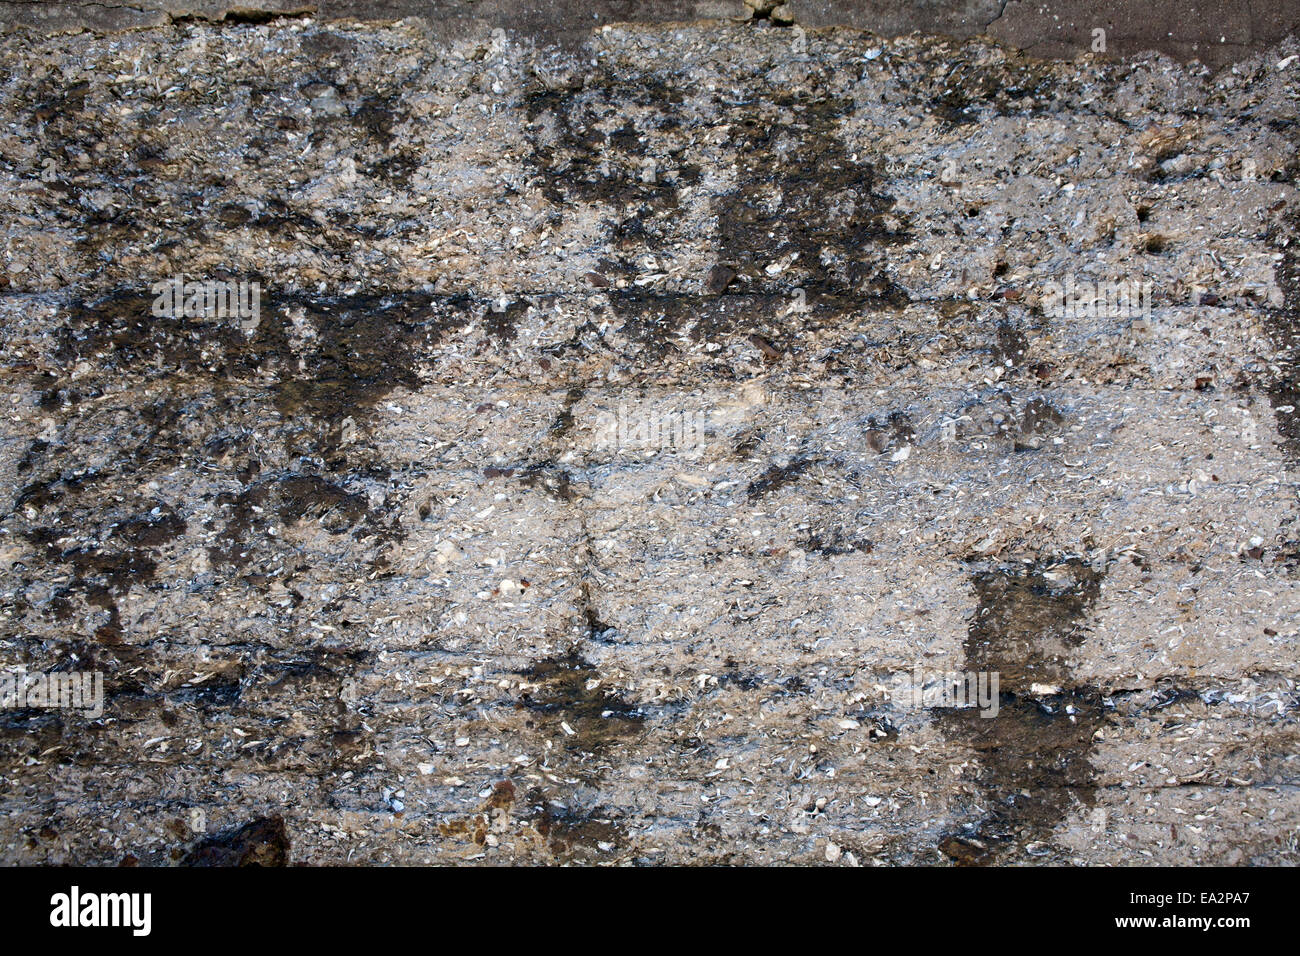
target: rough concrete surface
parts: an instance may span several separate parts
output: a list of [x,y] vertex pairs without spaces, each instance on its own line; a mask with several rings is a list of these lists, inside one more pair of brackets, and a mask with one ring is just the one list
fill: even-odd
[[[0,48],[0,220],[5,228],[0,328],[8,413],[0,427],[0,662],[8,672],[101,672],[103,714],[34,706],[0,711],[0,858],[9,863],[642,863],[959,864],[1294,863],[1298,855],[1300,273],[1295,240],[1298,44],[1292,37],[1219,71],[1158,56],[1040,61],[985,39],[897,38],[758,20],[604,26],[565,48],[472,26],[461,39],[431,38],[426,20],[363,24],[298,17],[266,23],[189,21],[120,32],[11,33]],[[260,284],[256,320],[157,312],[155,285],[177,277]],[[1145,288],[1125,309],[1054,309],[1053,285],[1114,281]],[[999,674],[996,716],[933,697],[936,673]]]

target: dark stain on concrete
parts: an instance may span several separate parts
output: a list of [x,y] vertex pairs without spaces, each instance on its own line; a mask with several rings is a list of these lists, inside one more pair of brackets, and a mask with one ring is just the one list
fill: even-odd
[[320,476],[298,474],[259,480],[237,493],[223,493],[215,501],[226,514],[222,527],[208,553],[212,564],[240,569],[250,563],[263,545],[274,544],[275,537],[267,532],[272,525],[287,525],[306,520],[317,521],[329,533],[338,534],[355,529],[358,537],[368,533],[390,540],[400,536],[400,527],[385,520],[385,515],[371,510],[365,495],[347,491],[345,487]]
[[[687,334],[692,342],[720,342],[735,334],[757,335],[767,342],[780,341],[808,326],[865,306],[902,308],[910,297],[886,275],[884,250],[911,241],[903,217],[893,210],[895,200],[879,191],[873,165],[846,152],[837,126],[852,104],[816,94],[824,78],[809,79],[806,92],[790,92],[741,104],[714,97],[717,123],[732,130],[731,149],[737,157],[736,187],[716,201],[719,260],[700,280],[702,294],[611,288],[609,305],[622,324],[620,332],[635,348],[632,363],[653,364],[677,349],[674,339]],[[533,149],[528,161],[558,218],[575,205],[597,206],[605,224],[609,258],[597,280],[606,287],[612,276],[631,277],[639,271],[635,261],[667,246],[677,236],[679,189],[699,181],[700,167],[691,157],[688,138],[680,136],[682,93],[652,76],[629,81],[594,72],[582,78],[580,88],[535,90],[526,104]],[[634,127],[630,120],[608,135],[596,129],[628,102],[640,107]],[[794,312],[795,289],[802,289],[806,312]],[[719,362],[715,370],[720,377],[735,376],[734,368]],[[784,263],[778,275],[765,271],[774,262]]]
[[[739,274],[734,285],[746,291],[789,296],[794,288],[802,288],[808,297],[851,295],[862,305],[896,304],[899,291],[883,272],[883,253],[886,247],[908,243],[911,238],[899,215],[890,216],[895,200],[877,190],[875,169],[864,158],[849,156],[837,128],[851,104],[808,93],[779,93],[741,107],[722,105],[732,132],[732,149],[737,157],[736,188],[718,202],[720,259]],[[764,271],[770,263],[784,261],[789,264],[775,277]],[[822,85],[815,76],[808,81],[810,92]]]
[[186,854],[181,861],[183,865],[199,867],[279,867],[289,865],[291,844],[283,818],[279,814],[256,819],[236,829],[212,836],[201,841]]
[[[1076,685],[1070,673],[1069,652],[1083,642],[1085,617],[1098,598],[1104,573],[1075,558],[1053,563],[986,568],[976,565],[971,575],[978,602],[965,642],[965,671],[996,671],[1000,676],[999,712],[989,719],[974,708],[941,709],[937,716],[945,734],[972,747],[981,767],[973,781],[988,808],[982,819],[945,836],[938,845],[942,853],[959,864],[988,864],[1021,857],[1028,846],[1047,839],[1053,827],[1078,804],[1093,804],[1095,771],[1089,761],[1095,732],[1107,721],[1107,709],[1097,688]],[[1032,695],[1032,684],[1059,685],[1060,693],[1041,697]],[[1051,850],[1033,847],[1043,855]]]
[[626,850],[630,837],[616,819],[602,815],[600,808],[585,811],[544,798],[535,787],[528,795],[534,808],[529,818],[532,826],[546,842],[551,852],[562,860],[578,863],[592,863],[612,859],[621,850]]
[[520,697],[520,706],[540,714],[550,715],[557,721],[565,721],[576,732],[571,736],[560,731],[564,750],[596,753],[639,731],[646,717],[639,709],[623,700],[600,683],[587,687],[593,680],[600,681],[600,675],[594,666],[574,652],[565,656],[545,659],[528,668],[523,675],[535,686]]
[[[1293,465],[1300,463],[1300,238],[1300,215],[1294,215],[1273,235],[1283,257],[1277,268],[1276,277],[1284,296],[1281,309],[1265,309],[1263,315],[1265,324],[1276,350],[1271,363],[1278,371],[1272,381],[1265,384],[1285,453]],[[1279,239],[1285,235],[1288,241],[1283,246]]]
[[813,463],[811,459],[804,457],[798,457],[783,465],[772,464],[749,484],[746,491],[747,498],[752,502],[797,480]]

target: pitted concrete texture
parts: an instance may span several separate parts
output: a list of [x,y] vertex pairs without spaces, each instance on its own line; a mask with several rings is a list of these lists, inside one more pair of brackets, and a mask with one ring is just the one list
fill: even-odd
[[[296,20],[8,38],[3,45],[0,330],[9,412],[0,428],[0,660],[7,672],[102,672],[104,714],[36,706],[0,712],[0,859],[16,862],[1167,863],[1296,862],[1299,609],[1296,124],[1300,45],[1291,39],[1219,73],[1166,60],[1042,62],[986,42],[785,29],[768,22],[602,27],[571,52],[484,29],[448,45],[417,23],[352,25]],[[159,308],[156,290],[177,278],[259,285],[254,321]],[[995,717],[934,695],[947,672],[1000,675]]]

